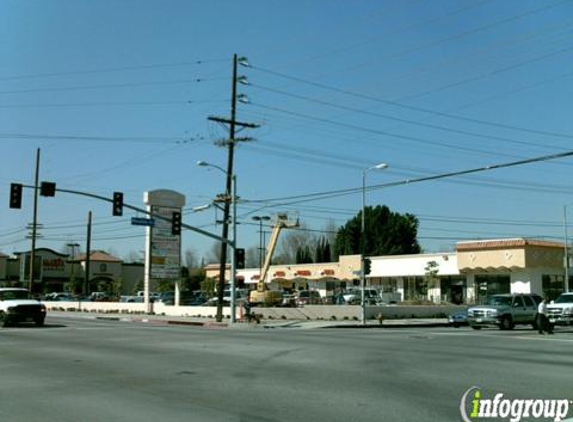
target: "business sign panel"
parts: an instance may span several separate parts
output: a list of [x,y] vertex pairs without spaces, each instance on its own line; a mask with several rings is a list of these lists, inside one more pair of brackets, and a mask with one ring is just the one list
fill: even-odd
[[151,232],[151,279],[179,279],[180,273],[181,240],[179,235],[173,235],[171,231],[171,221],[173,212],[181,210],[177,207],[160,206],[154,205],[151,208],[151,212],[154,217],[154,225],[150,228]]

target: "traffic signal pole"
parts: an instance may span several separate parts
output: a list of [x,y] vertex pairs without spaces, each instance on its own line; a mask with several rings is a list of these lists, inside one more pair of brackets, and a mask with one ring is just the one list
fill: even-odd
[[29,290],[31,294],[33,290],[33,284],[35,275],[34,272],[34,267],[36,247],[37,229],[38,200],[39,186],[39,180],[40,158],[40,148],[37,149],[34,189],[33,214],[31,241],[31,245],[29,275]]

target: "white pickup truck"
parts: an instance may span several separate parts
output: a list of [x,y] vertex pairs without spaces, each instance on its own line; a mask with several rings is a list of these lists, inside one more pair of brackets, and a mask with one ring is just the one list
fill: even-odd
[[39,326],[43,326],[46,315],[46,308],[44,304],[34,299],[26,289],[20,288],[0,288],[0,327],[4,327],[22,322],[32,322]]
[[547,305],[547,315],[550,324],[555,325],[573,325],[573,291],[568,293],[563,293],[552,303]]

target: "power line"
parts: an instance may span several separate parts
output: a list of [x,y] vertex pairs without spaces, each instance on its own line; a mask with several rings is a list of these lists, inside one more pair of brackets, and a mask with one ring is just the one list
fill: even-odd
[[69,141],[92,141],[115,142],[148,142],[152,143],[157,142],[165,143],[166,142],[178,144],[183,144],[198,140],[204,140],[205,138],[201,136],[180,138],[181,137],[167,136],[157,137],[141,136],[119,137],[91,136],[52,134],[38,134],[16,133],[0,133],[0,138],[17,139],[23,140],[28,139],[54,140]]
[[224,78],[196,78],[194,79],[188,79],[165,81],[138,82],[124,83],[79,86],[67,87],[36,88],[32,89],[16,90],[0,91],[0,94],[17,94],[41,92],[73,91],[80,90],[105,89],[142,87],[145,86],[169,85],[180,84],[197,83],[221,80]]
[[[508,129],[528,133],[567,139],[573,139],[573,135],[555,132],[538,130],[530,128],[526,128],[514,125],[510,125],[478,119],[463,116],[449,113],[441,112],[430,109],[409,105],[394,101],[386,100],[380,98],[365,94],[358,93],[342,89],[297,77],[291,76],[278,72],[262,68],[252,65],[253,69],[289,80],[295,81],[322,89],[376,102],[413,111],[420,112],[437,116],[499,128]],[[573,73],[568,73],[562,76],[569,76]]]
[[[526,159],[510,162],[465,170],[444,173],[422,177],[402,180],[383,184],[369,186],[367,190],[376,190],[384,188],[393,187],[417,183],[444,179],[456,176],[460,176],[507,168],[548,161],[573,156],[573,150],[564,152]],[[288,205],[303,202],[326,199],[362,192],[362,188],[348,188],[343,189],[319,192],[280,198],[275,198],[260,200],[254,200],[248,201],[253,203],[257,202],[264,203],[279,201],[294,201],[285,205]]]
[[[379,58],[379,60],[388,61],[407,56],[413,53],[417,53],[427,49],[436,47],[449,42],[463,38],[501,26],[545,11],[569,2],[569,0],[563,0],[536,9],[508,17],[499,21],[491,23],[466,31],[450,36],[439,39],[420,46],[415,47],[408,50],[397,53],[384,57]],[[357,69],[373,63],[373,61],[363,63],[351,66],[343,70],[345,72]]]
[[143,101],[135,102],[137,101],[125,102],[95,102],[73,103],[53,103],[21,104],[6,104],[4,105],[0,104],[0,108],[54,108],[77,107],[95,107],[126,106],[160,106],[183,105],[194,105],[200,103],[205,104],[222,102],[228,100],[207,100],[203,101],[183,100],[177,101]]
[[[287,114],[337,126],[373,134],[396,138],[427,145],[432,145],[450,149],[454,149],[462,151],[487,155],[499,156],[500,155],[498,151],[482,150],[468,147],[464,147],[449,143],[440,141],[435,141],[423,138],[405,135],[399,133],[376,129],[366,128],[366,127],[318,117],[265,105],[253,102],[249,103],[254,106],[276,111]],[[518,156],[507,154],[502,154],[508,157],[519,158]]]
[[[497,140],[514,144],[538,147],[546,147],[542,145],[505,137],[496,136],[483,134],[470,131],[457,129],[435,124],[421,122],[409,119],[402,118],[355,108],[308,97],[306,96],[290,93],[276,89],[256,84],[251,84],[255,87],[282,95],[307,101],[339,109],[369,116],[381,118],[402,123],[434,129],[454,133],[485,139]],[[559,149],[565,150],[563,147]]]
[[129,66],[112,68],[95,69],[85,70],[80,70],[61,72],[43,73],[15,76],[6,76],[0,77],[0,81],[9,80],[29,79],[49,77],[70,76],[74,75],[107,73],[116,72],[136,70],[142,70],[171,67],[177,67],[195,65],[224,62],[228,62],[228,59],[214,59],[212,60],[199,60],[188,62],[168,63],[133,66]]

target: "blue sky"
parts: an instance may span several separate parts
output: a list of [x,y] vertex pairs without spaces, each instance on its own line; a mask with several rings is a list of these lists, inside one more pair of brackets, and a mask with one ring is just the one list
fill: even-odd
[[[238,89],[249,98],[249,104],[238,104],[237,119],[262,125],[241,134],[255,139],[237,147],[235,161],[239,195],[239,245],[256,247],[259,237],[251,216],[289,211],[318,233],[330,222],[341,225],[361,209],[361,192],[326,199],[301,202],[281,198],[361,187],[363,170],[383,161],[390,165],[385,171],[368,173],[368,185],[382,185],[367,192],[368,205],[387,204],[392,210],[414,214],[420,219],[419,240],[425,251],[450,251],[458,240],[524,236],[558,240],[563,238],[563,205],[573,203],[571,157],[436,181],[384,187],[395,182],[498,164],[573,150],[573,121],[569,115],[573,88],[573,1],[484,0],[293,1],[26,0],[5,0],[0,3],[0,141],[1,145],[0,192],[6,203],[0,209],[0,251],[8,254],[30,248],[25,226],[32,220],[31,192],[26,190],[23,210],[8,209],[8,189],[11,182],[33,183],[36,148],[41,148],[40,180],[56,181],[58,187],[111,196],[113,191],[124,191],[126,202],[141,207],[145,190],[172,189],[187,195],[185,223],[219,234],[215,212],[190,213],[189,208],[207,203],[224,190],[224,174],[196,166],[198,159],[226,167],[227,151],[214,143],[227,135],[224,128],[206,119],[210,116],[230,116],[232,54],[247,57],[252,66],[239,68],[251,83]],[[122,218],[112,217],[109,204],[58,193],[57,198],[40,198],[41,245],[59,250],[68,242],[85,243],[87,211],[94,211],[93,248],[110,250],[122,256],[143,250],[143,229],[130,225],[131,211]],[[210,248],[213,240],[185,232],[182,246],[203,256]]]

